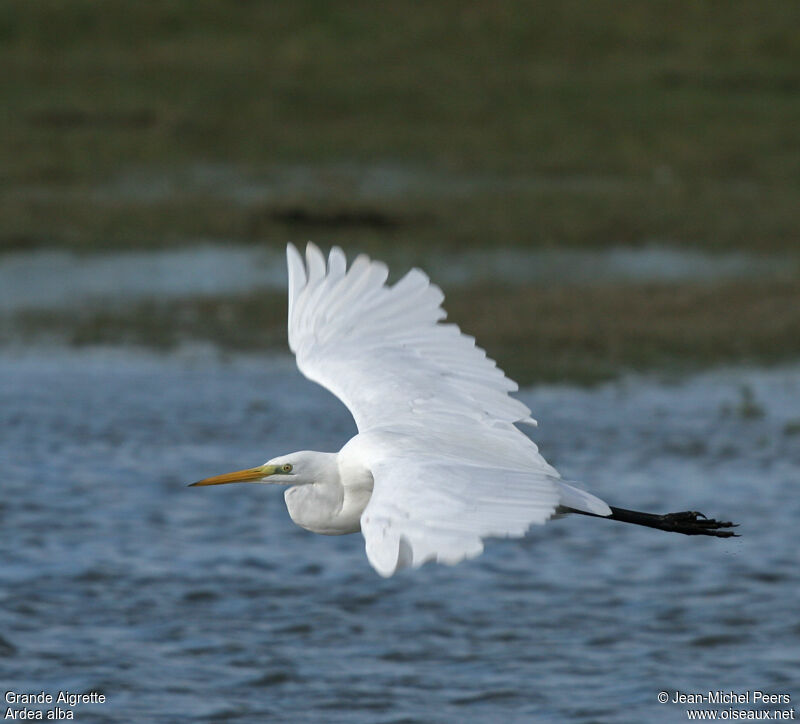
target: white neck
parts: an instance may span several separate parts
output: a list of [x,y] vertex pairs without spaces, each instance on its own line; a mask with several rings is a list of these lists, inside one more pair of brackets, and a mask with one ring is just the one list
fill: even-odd
[[314,453],[311,468],[304,472],[302,483],[291,487],[285,492],[285,501],[291,518],[297,525],[316,533],[334,535],[358,532],[360,528],[360,517],[371,495],[373,481],[371,473],[365,468],[354,469],[348,465],[342,465],[339,453]]

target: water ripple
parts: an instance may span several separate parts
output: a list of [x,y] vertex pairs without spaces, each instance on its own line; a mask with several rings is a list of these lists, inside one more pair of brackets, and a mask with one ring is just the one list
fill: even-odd
[[[4,493],[0,509],[0,675],[15,691],[103,690],[109,703],[77,712],[85,721],[281,721],[376,722],[455,721],[676,721],[675,707],[660,708],[654,697],[661,689],[691,691],[758,688],[791,694],[800,662],[800,628],[795,621],[798,574],[793,536],[800,507],[798,437],[784,432],[796,418],[800,369],[728,370],[667,384],[636,377],[593,390],[543,387],[522,392],[542,424],[534,433],[545,455],[559,459],[562,472],[620,506],[661,510],[695,508],[740,521],[742,539],[697,540],[590,519],[566,518],[536,529],[521,541],[491,541],[482,557],[454,568],[430,566],[383,581],[367,566],[360,536],[316,537],[291,525],[278,491],[255,487],[188,491],[184,483],[214,472],[255,463],[289,449],[337,449],[353,432],[353,422],[338,402],[302,379],[287,360],[213,362],[98,352],[0,356],[0,456],[4,462]],[[252,414],[253,389],[266,396],[280,427]],[[738,409],[745,384],[762,412],[754,418]]]

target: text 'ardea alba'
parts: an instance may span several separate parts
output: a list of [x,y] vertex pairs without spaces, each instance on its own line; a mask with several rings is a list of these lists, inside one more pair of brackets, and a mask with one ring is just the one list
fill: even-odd
[[430,560],[451,564],[480,554],[486,537],[521,537],[532,524],[543,524],[557,513],[570,512],[622,521],[691,535],[732,536],[731,522],[718,522],[693,511],[658,515],[611,507],[595,496],[565,483],[516,424],[535,424],[527,406],[508,395],[518,387],[454,324],[443,324],[442,293],[421,270],[413,269],[393,286],[387,286],[388,267],[361,254],[348,268],[343,250],[333,247],[327,261],[315,244],[307,244],[305,263],[293,244],[287,246],[289,281],[288,340],[302,374],[336,394],[350,410],[360,431],[337,453],[301,451],[270,460],[261,466],[200,480],[194,486],[247,482],[287,485],[285,501],[292,520],[305,529],[327,535],[363,532],[369,562],[383,577]]

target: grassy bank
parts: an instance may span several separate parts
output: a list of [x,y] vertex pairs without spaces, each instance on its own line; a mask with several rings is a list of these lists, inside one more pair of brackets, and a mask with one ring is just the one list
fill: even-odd
[[[53,246],[86,249],[184,244],[203,238],[282,242],[307,236],[378,249],[393,244],[446,247],[638,244],[654,240],[716,248],[786,249],[797,245],[800,168],[800,47],[795,40],[800,8],[795,2],[703,4],[692,2],[616,3],[522,2],[405,4],[350,3],[345,7],[322,2],[266,3],[176,0],[169,3],[9,1],[0,6],[0,59],[6,81],[0,85],[0,184],[0,250]],[[276,169],[299,169],[311,179],[307,184],[252,186]],[[377,168],[414,173],[406,185],[368,182]],[[345,166],[356,182],[343,182],[337,170]]]
[[[380,255],[389,248],[434,249],[565,247],[597,249],[654,242],[723,251],[796,252],[800,239],[800,46],[796,41],[800,5],[790,0],[701,4],[688,0],[643,3],[546,0],[535,5],[514,1],[375,4],[362,0],[342,6],[313,0],[273,3],[174,0],[168,3],[9,0],[0,6],[0,107],[0,251],[63,247],[83,251],[180,246],[208,240],[274,244],[311,239]],[[741,361],[767,363],[800,356],[800,281],[750,280],[725,283],[457,290],[447,298],[450,314],[521,381],[595,381],[628,369],[678,369]],[[284,349],[284,296],[253,295],[229,300],[195,300],[84,312],[45,312],[0,320],[0,336],[8,342],[53,337],[75,344],[128,342],[166,348],[189,339],[207,339],[227,349]]]

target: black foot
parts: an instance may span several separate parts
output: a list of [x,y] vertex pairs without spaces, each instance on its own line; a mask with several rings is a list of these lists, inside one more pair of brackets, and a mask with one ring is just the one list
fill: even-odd
[[562,508],[562,512],[570,512],[593,517],[597,517],[629,523],[687,535],[704,535],[724,538],[731,537],[739,537],[732,530],[724,530],[738,526],[730,522],[721,522],[713,519],[709,519],[703,514],[696,511],[686,511],[661,515],[636,511],[610,506],[611,515],[603,516],[570,508]]
[[695,511],[685,511],[658,516],[662,525],[657,526],[664,530],[690,535],[704,535],[720,537],[739,537],[733,531],[720,529],[738,527],[731,522],[723,522],[708,518],[702,513]]

